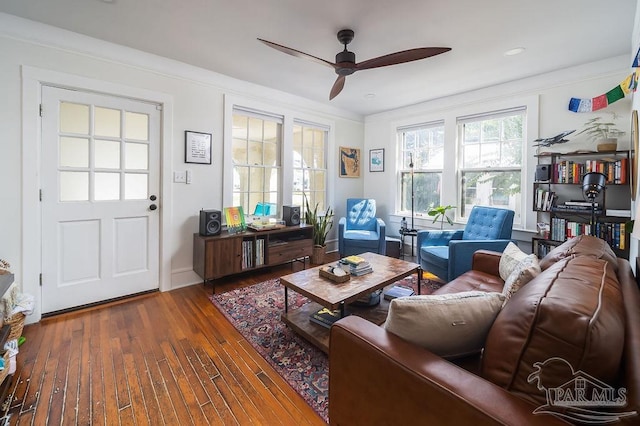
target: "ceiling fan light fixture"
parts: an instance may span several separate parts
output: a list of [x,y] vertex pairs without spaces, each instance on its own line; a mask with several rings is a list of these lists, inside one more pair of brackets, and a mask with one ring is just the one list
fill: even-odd
[[508,50],[504,52],[504,56],[513,56],[518,55],[522,53],[526,50],[524,47],[517,47]]
[[300,58],[305,58],[329,67],[333,68],[338,77],[335,82],[330,91],[329,98],[331,100],[341,92],[344,87],[346,77],[358,71],[363,70],[383,67],[410,62],[427,58],[448,52],[452,48],[444,47],[429,47],[417,48],[400,51],[370,59],[363,62],[356,63],[356,57],[355,53],[348,51],[347,46],[354,38],[354,32],[349,29],[343,29],[338,32],[337,37],[339,42],[344,45],[344,49],[336,55],[336,62],[334,63],[298,50],[275,43],[259,38],[258,40],[270,47],[282,52]]

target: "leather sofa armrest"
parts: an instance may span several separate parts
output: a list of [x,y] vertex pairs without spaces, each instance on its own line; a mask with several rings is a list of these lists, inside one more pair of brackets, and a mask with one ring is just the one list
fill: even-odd
[[531,412],[537,407],[512,395],[505,390],[461,368],[422,348],[416,346],[359,317],[350,316],[335,323],[331,329],[329,364],[329,416],[331,425],[370,424],[504,425],[513,424],[542,425],[567,425],[562,420],[546,415],[535,415]]
[[495,251],[482,249],[476,251],[473,256],[472,263],[472,269],[478,271],[486,273],[495,276],[499,276],[499,265],[502,254],[503,253]]

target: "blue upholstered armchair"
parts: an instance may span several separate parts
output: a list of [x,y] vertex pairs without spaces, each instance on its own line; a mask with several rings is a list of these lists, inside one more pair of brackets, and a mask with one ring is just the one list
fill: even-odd
[[372,252],[384,255],[386,254],[385,232],[385,224],[383,220],[375,217],[376,213],[376,202],[372,199],[355,199],[351,198],[347,200],[347,216],[340,219],[338,232],[339,238],[339,251],[341,257],[368,252]]
[[418,260],[423,270],[430,272],[447,282],[471,269],[473,253],[480,249],[487,249],[501,252],[511,240],[514,212],[510,210],[490,207],[475,206],[470,213],[468,221],[464,230],[454,230],[436,231],[426,230],[417,232],[417,242]]

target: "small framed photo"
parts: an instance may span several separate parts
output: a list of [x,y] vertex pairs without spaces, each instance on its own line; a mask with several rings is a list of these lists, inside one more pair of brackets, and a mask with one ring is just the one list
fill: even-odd
[[369,172],[384,172],[384,149],[373,149],[369,151]]
[[340,154],[339,165],[340,168],[339,173],[339,177],[343,177],[356,178],[360,176],[360,149],[356,148],[343,147],[339,147]]
[[185,131],[185,163],[212,164],[211,152],[212,150],[212,134],[192,131]]

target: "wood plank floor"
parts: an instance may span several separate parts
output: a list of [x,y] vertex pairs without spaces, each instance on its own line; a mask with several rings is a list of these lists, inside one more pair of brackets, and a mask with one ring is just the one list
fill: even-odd
[[[325,423],[232,326],[208,299],[212,286],[195,285],[163,293],[156,293],[45,319],[39,323],[26,326],[23,333],[27,340],[20,348],[12,388],[13,395],[5,424],[18,425],[198,425],[209,424],[320,425]],[[239,276],[217,284],[216,293],[253,284],[302,269],[301,262]]]

